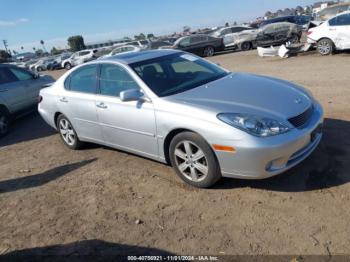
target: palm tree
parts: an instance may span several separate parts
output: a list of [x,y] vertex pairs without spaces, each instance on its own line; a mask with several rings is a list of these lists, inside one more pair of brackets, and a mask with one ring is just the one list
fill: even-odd
[[42,40],[40,40],[40,44],[42,45],[45,52],[47,52],[45,46],[44,45],[44,41]]

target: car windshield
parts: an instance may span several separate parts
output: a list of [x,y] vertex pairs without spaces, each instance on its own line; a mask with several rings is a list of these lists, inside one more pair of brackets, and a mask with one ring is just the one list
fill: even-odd
[[183,53],[177,53],[131,64],[130,66],[158,97],[162,97],[184,92],[197,87],[221,78],[227,75],[228,73],[215,65],[210,63],[205,60],[189,54]]

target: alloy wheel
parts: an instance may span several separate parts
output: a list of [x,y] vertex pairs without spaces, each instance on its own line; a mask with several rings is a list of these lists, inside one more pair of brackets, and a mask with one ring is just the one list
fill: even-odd
[[318,44],[318,48],[319,52],[323,55],[326,55],[330,53],[331,49],[331,47],[329,41],[323,40],[321,40]]
[[205,179],[208,174],[208,162],[206,157],[202,149],[194,143],[190,141],[182,141],[176,145],[174,155],[175,153],[175,162],[179,170],[182,174],[184,176],[188,179],[195,182],[199,182]]
[[214,49],[211,47],[206,47],[204,51],[204,55],[208,57],[210,57],[214,55]]
[[68,145],[72,146],[75,144],[76,140],[76,136],[72,126],[71,125],[68,120],[64,119],[61,119],[59,123],[59,130],[61,135],[63,139]]

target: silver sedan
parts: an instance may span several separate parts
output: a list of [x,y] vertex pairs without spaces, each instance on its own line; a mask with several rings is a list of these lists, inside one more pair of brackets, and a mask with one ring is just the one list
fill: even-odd
[[39,111],[46,122],[59,131],[63,142],[71,149],[77,149],[85,142],[92,142],[116,148],[172,165],[179,177],[189,184],[198,187],[210,187],[223,176],[228,177],[248,179],[261,179],[277,175],[296,165],[310,155],[320,142],[322,135],[323,111],[321,106],[306,89],[286,81],[268,77],[230,72],[194,55],[174,50],[155,50],[125,54],[89,63],[78,67],[62,76],[54,85],[41,91]]

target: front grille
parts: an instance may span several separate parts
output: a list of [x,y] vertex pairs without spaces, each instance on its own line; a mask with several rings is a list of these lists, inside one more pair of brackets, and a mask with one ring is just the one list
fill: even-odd
[[294,127],[299,128],[303,126],[311,119],[314,109],[313,105],[312,107],[311,105],[308,109],[299,115],[288,119],[288,120]]

